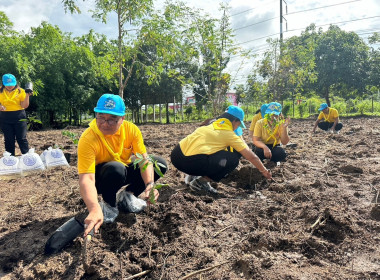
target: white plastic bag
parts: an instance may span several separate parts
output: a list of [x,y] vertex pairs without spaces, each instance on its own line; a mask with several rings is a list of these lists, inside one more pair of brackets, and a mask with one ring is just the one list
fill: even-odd
[[42,161],[48,169],[53,167],[62,166],[69,166],[69,165],[61,149],[58,148],[54,149],[51,147],[49,147],[47,151],[46,149],[40,156]]
[[5,152],[4,151],[3,156],[0,160],[0,179],[4,179],[4,180],[16,178],[21,176],[21,170],[18,166],[19,162],[19,158],[12,156],[10,152]]
[[104,223],[113,223],[119,214],[119,211],[117,207],[113,207],[111,206],[107,203],[103,201],[100,201],[99,203],[101,207],[103,213],[103,217]]
[[29,149],[28,153],[24,154],[20,157],[18,166],[21,171],[21,175],[24,176],[34,172],[37,172],[45,169],[45,167],[39,155],[36,153],[34,148],[30,148],[32,149]]

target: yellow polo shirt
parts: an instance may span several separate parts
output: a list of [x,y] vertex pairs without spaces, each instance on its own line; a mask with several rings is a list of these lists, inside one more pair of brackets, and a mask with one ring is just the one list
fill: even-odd
[[[264,126],[267,121],[266,119],[262,119],[258,121],[257,120],[254,131],[253,136],[259,137],[261,141],[265,144],[274,144],[275,139],[272,136],[267,142],[267,140],[270,136],[270,132]],[[276,142],[279,144],[280,142],[281,144],[280,133],[278,137],[274,136],[278,139],[277,140]],[[287,126],[286,129],[287,130],[288,130]]]
[[25,99],[26,95],[25,90],[20,88],[12,91],[8,91],[5,87],[3,91],[3,92],[0,93],[0,104],[4,106],[7,109],[4,111],[15,111],[24,110],[24,108],[19,104]]
[[205,154],[208,155],[213,154],[219,151],[224,150],[228,147],[232,147],[234,149],[239,152],[247,148],[248,148],[245,142],[238,136],[234,133],[233,128],[231,122],[227,119],[222,118],[217,120],[210,125],[204,126],[197,128],[194,132],[183,139],[179,143],[181,150],[185,156],[189,156],[201,154]]
[[[87,128],[82,134],[78,143],[78,174],[89,173],[95,173],[95,166],[101,163],[114,161],[113,157],[101,140],[99,136],[90,128]],[[126,166],[132,162],[130,158],[132,154],[140,153],[141,154],[146,153],[146,149],[141,132],[135,124],[127,121],[123,121],[122,126],[124,126],[125,135],[124,146],[121,156],[121,160]],[[108,135],[104,136],[106,141],[113,151],[118,151],[120,147],[121,131],[121,125],[116,133],[112,135]]]
[[255,125],[257,122],[259,120],[263,118],[261,114],[261,112],[260,112],[256,114],[255,114],[253,118],[249,129],[250,131],[254,131],[255,127]]
[[325,119],[326,122],[330,122],[331,123],[335,122],[335,119],[339,117],[338,112],[336,109],[332,108],[329,107],[329,113],[326,115],[321,111],[318,117],[318,121],[319,120]]

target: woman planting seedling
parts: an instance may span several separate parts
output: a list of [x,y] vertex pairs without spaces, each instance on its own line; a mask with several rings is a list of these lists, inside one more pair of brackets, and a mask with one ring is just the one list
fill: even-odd
[[284,119],[281,113],[282,109],[282,105],[276,102],[271,102],[266,109],[264,118],[260,120],[256,123],[253,135],[254,152],[261,160],[268,159],[274,162],[284,161],[286,157],[286,152],[279,144],[285,145],[289,142],[288,127],[290,122],[290,118]]
[[208,125],[197,128],[194,132],[183,139],[180,142],[173,150],[171,154],[171,160],[173,165],[181,171],[187,174],[185,181],[192,189],[207,191],[213,193],[218,193],[209,183],[210,180],[218,182],[225,177],[237,167],[241,156],[250,161],[267,179],[271,179],[271,173],[263,165],[257,156],[250,150],[245,142],[239,137],[235,131],[239,128],[246,128],[244,124],[244,113],[242,109],[236,106],[229,106],[226,112],[221,115],[217,120]]
[[329,131],[332,133],[339,134],[339,131],[343,128],[343,124],[339,122],[339,115],[337,110],[333,108],[329,107],[327,103],[322,103],[319,109],[320,113],[314,125],[312,133],[313,132],[314,134],[317,126],[321,129],[325,131]]

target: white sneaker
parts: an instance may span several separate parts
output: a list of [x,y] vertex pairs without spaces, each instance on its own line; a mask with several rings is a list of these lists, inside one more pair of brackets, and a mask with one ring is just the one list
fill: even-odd
[[[210,183],[205,181],[201,180],[201,176],[196,176],[187,175],[186,178],[185,177],[185,182],[187,181],[190,183],[187,183],[190,187],[192,190],[199,191],[204,191],[216,194],[218,193],[218,191],[212,187]],[[194,178],[190,181],[190,176]],[[187,176],[189,176],[189,178],[187,178]]]
[[193,181],[195,178],[200,178],[201,176],[186,175],[185,178],[185,182],[188,186],[192,180]]
[[334,134],[339,134],[340,132],[336,130],[334,130]]

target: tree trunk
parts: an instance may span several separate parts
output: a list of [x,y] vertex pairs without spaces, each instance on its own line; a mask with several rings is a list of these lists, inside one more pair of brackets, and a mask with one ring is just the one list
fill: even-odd
[[166,123],[169,124],[170,123],[169,112],[169,104],[167,101],[166,106]]
[[325,90],[325,99],[328,106],[330,107],[330,103],[329,92],[329,88],[328,86]]
[[160,102],[159,107],[159,121],[161,125],[162,123],[162,105]]
[[153,122],[157,121],[156,120],[155,111],[155,104],[153,104]]

